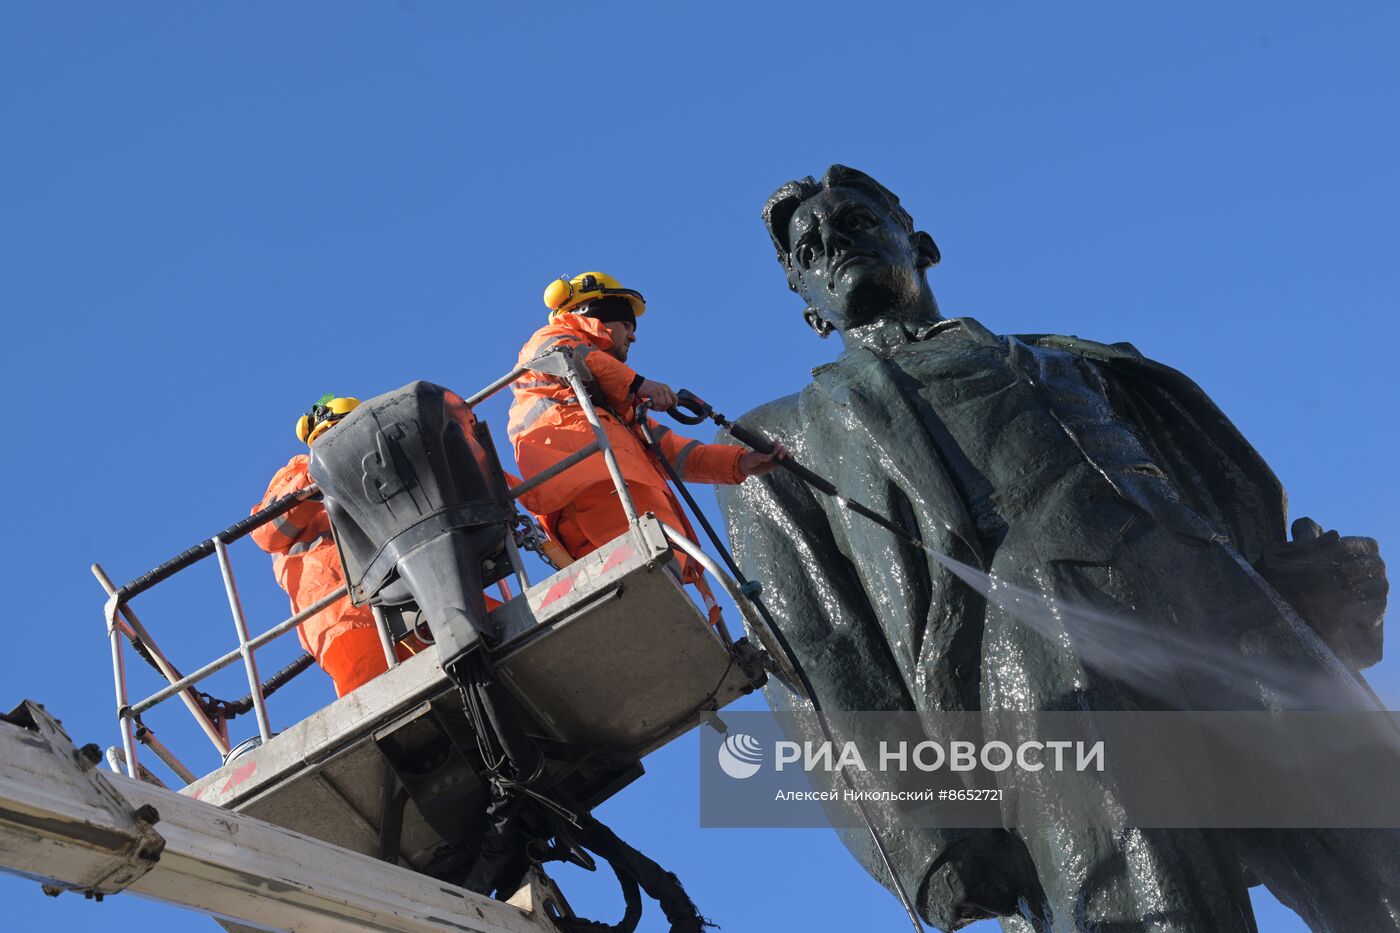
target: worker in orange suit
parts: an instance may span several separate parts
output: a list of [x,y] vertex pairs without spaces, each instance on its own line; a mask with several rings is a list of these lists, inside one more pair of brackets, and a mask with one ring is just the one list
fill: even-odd
[[[552,282],[543,295],[550,312],[548,324],[534,333],[521,350],[518,365],[523,367],[543,353],[560,348],[582,348],[582,362],[591,378],[595,406],[638,513],[652,512],[666,525],[695,538],[667,482],[665,473],[635,433],[634,416],[638,399],[648,399],[654,408],[667,411],[677,404],[677,395],[667,384],[644,377],[627,365],[630,345],[636,341],[637,320],[647,308],[642,295],[598,271]],[[522,496],[521,502],[535,514],[546,531],[576,559],[622,535],[629,525],[602,455],[594,454]],[[514,382],[508,432],[522,476],[527,480],[595,440],[595,435],[565,379],[531,370]],[[649,418],[650,432],[682,480],[732,485],[779,468],[776,460],[789,454],[780,445],[769,455],[726,444],[707,444],[681,437]],[[687,579],[695,579],[699,572],[680,558]]]
[[[290,597],[294,614],[345,586],[341,557],[332,537],[328,512],[319,501],[308,500],[251,532],[253,540],[273,557],[275,578]],[[301,643],[333,681],[338,696],[342,696],[386,671],[388,666],[370,606],[355,606],[346,596],[302,622],[297,631]],[[296,431],[298,438],[310,446],[360,403],[357,399],[325,395],[297,422]],[[308,454],[298,454],[276,473],[256,511],[310,484]],[[412,635],[397,645],[398,657],[403,660],[424,646]],[[487,597],[488,608],[500,605]]]

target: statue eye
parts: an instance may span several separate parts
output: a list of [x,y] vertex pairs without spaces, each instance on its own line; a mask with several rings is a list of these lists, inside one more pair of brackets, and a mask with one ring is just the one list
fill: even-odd
[[875,219],[869,211],[863,210],[857,210],[848,214],[846,218],[847,226],[852,229],[862,230],[872,228],[875,224]]
[[816,251],[811,243],[804,243],[798,247],[796,254],[796,258],[799,264],[804,268],[810,268],[816,259]]

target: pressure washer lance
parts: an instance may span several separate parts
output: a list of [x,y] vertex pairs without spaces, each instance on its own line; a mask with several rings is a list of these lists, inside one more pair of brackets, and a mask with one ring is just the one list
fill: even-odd
[[[826,740],[834,747],[836,739],[812,684],[785,635],[779,628],[760,597],[760,584],[747,578],[738,567],[728,549],[699,507],[683,481],[653,437],[647,424],[644,405],[639,405],[634,421],[648,446],[662,465],[739,585],[740,591],[760,613],[769,632],[780,649],[790,669],[799,680],[801,691],[809,701]],[[682,424],[697,425],[709,418],[747,446],[762,453],[771,454],[775,448],[772,441],[730,421],[688,390],[677,392],[678,405],[667,413]],[[779,465],[822,492],[923,549],[923,544],[893,521],[840,494],[829,481],[788,458],[777,460]],[[925,930],[914,903],[895,869],[887,847],[863,800],[856,793],[853,798],[874,845],[914,928],[921,933]],[[850,791],[858,790],[848,772],[840,767],[839,772]]]
[[[844,495],[828,480],[789,458],[777,461],[780,466],[822,493],[837,500],[840,505],[874,522],[919,549],[925,549],[924,542],[895,521]],[[668,413],[677,420],[689,425],[696,425],[708,418],[747,446],[761,453],[772,454],[774,447],[773,442],[767,438],[731,421],[688,390],[682,389],[677,393],[679,409],[687,410],[695,414],[681,415],[674,410]]]

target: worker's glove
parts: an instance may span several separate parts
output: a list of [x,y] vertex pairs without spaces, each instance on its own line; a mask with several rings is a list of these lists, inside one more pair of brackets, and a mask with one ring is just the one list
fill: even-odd
[[1380,660],[1383,645],[1382,624],[1388,597],[1388,583],[1376,540],[1367,537],[1341,536],[1335,531],[1323,532],[1321,526],[1310,518],[1299,518],[1292,526],[1293,539],[1267,547],[1255,568],[1343,660],[1359,670]]

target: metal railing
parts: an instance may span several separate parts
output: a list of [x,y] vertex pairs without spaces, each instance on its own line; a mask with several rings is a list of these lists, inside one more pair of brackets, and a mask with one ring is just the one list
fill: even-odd
[[[180,762],[141,720],[142,714],[177,695],[221,756],[230,754],[226,715],[206,704],[194,685],[241,660],[245,669],[260,739],[265,742],[273,735],[265,698],[272,689],[258,677],[256,651],[349,594],[345,586],[297,612],[261,634],[251,636],[228,556],[228,545],[320,494],[314,483],[276,501],[119,588],[97,563],[91,570],[108,595],[104,615],[111,651],[122,754],[109,756],[109,763],[119,762],[133,779],[143,770],[137,755],[137,742],[151,749],[182,781],[192,782],[195,772]],[[211,555],[217,558],[238,643],[236,648],[185,676],[168,659],[131,609],[130,600]],[[593,443],[507,491],[512,501],[597,453],[601,453],[633,534],[637,534],[638,515],[614,452],[585,385],[586,373],[573,351],[554,350],[498,378],[464,401],[470,407],[477,406],[531,370],[563,378],[596,437]],[[167,686],[132,704],[128,693],[123,638],[166,679]],[[521,595],[531,586],[514,534],[508,528],[504,544]],[[389,668],[399,664],[393,636],[383,612],[372,606],[374,621]],[[504,599],[512,597],[504,579],[499,582]]]

